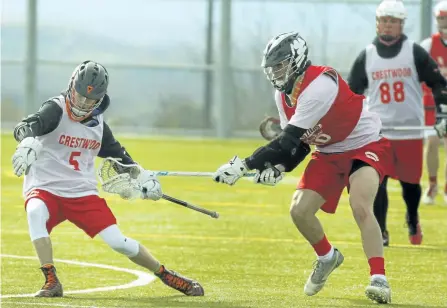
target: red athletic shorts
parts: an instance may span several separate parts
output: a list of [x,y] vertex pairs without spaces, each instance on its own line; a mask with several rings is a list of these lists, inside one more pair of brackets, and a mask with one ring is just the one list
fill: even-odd
[[395,173],[391,177],[395,179],[400,180],[404,182],[415,184],[419,184],[422,175],[423,165],[423,139],[415,139],[413,140],[390,140],[393,155],[393,159],[395,168]]
[[425,125],[429,126],[437,124],[436,123],[436,107],[434,99],[432,95],[430,90],[430,94],[424,94],[423,99],[425,115]]
[[33,198],[41,199],[47,206],[49,213],[49,218],[46,225],[48,233],[51,233],[52,229],[63,221],[68,220],[84,231],[88,235],[93,238],[100,232],[106,228],[116,223],[116,219],[105,200],[96,195],[92,195],[78,198],[66,198],[58,196],[44,190],[37,189],[30,192],[27,196],[25,203],[25,209],[29,200]]
[[430,126],[437,124],[436,123],[436,111],[433,107],[433,109],[425,109],[425,125]]
[[312,153],[311,159],[305,170],[297,187],[299,189],[310,189],[320,194],[326,201],[320,209],[328,213],[335,213],[340,198],[344,188],[349,186],[349,175],[354,160],[361,160],[371,166],[379,173],[381,182],[386,175],[394,174],[391,147],[389,140],[383,138],[378,141],[368,144],[361,148],[342,153],[327,154],[327,153],[316,152]]

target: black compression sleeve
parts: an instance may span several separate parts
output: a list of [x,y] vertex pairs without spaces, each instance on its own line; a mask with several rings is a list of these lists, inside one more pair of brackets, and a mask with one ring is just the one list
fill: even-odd
[[366,71],[366,50],[363,50],[356,59],[352,67],[347,80],[351,90],[355,93],[361,95],[364,93],[368,86],[368,81]]
[[109,126],[104,122],[103,136],[100,150],[97,156],[103,158],[110,157],[117,158],[121,158],[123,164],[133,164],[135,163],[129,154],[114,137],[112,132]]
[[245,163],[250,170],[255,169],[262,171],[270,166],[274,166],[278,164],[282,164],[286,167],[286,171],[292,171],[305,157],[309,153],[310,149],[308,145],[301,142],[300,139],[306,130],[289,124],[285,128],[279,136],[266,145],[259,148],[249,157],[245,158]]
[[413,51],[417,73],[418,73],[419,81],[426,83],[428,87],[432,88],[432,90],[438,88],[443,88],[447,87],[447,82],[445,78],[441,74],[439,68],[437,64],[431,57],[424,48],[417,44],[414,44]]
[[25,118],[15,127],[14,132],[14,138],[19,142],[27,137],[32,137],[41,136],[49,133],[56,129],[61,119],[63,112],[62,108],[54,101],[46,101],[41,107],[38,112],[29,116]]

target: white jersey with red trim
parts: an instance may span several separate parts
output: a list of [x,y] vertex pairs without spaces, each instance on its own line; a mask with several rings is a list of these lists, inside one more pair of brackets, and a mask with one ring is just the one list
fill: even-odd
[[103,115],[96,116],[100,124],[94,127],[89,127],[77,122],[70,120],[65,105],[65,98],[61,95],[51,100],[59,104],[63,111],[62,117],[58,126],[54,131],[42,136],[36,137],[43,145],[42,149],[38,156],[36,161],[31,165],[29,171],[24,180],[23,192],[25,197],[30,192],[35,189],[40,189],[48,191],[53,194],[58,196],[72,198],[98,194],[97,183],[94,160],[100,150],[103,132]]
[[[384,127],[415,126],[424,126],[424,112],[422,100],[422,91],[415,63],[413,52],[413,42],[409,40],[405,40],[402,45],[402,48],[398,55],[392,58],[384,58],[380,57],[374,44],[371,44],[366,47],[366,73],[368,80],[368,90],[366,103],[366,107],[371,111],[379,114]],[[396,140],[419,139],[423,138],[423,130],[405,131],[398,131],[384,130],[383,134],[386,138]]]
[[380,134],[381,124],[379,116],[364,109],[363,104],[363,96],[359,96],[351,92],[345,81],[332,68],[311,66],[307,71],[301,86],[301,90],[296,101],[291,103],[287,104],[285,95],[277,90],[275,94],[275,99],[278,110],[282,128],[289,124],[308,130],[302,138],[303,142],[315,145],[318,151],[328,153],[344,152],[362,147],[381,138]]

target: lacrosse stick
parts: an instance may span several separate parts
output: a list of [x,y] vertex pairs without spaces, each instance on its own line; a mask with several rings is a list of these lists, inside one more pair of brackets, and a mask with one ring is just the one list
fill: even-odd
[[[97,172],[101,184],[104,191],[109,193],[118,194],[125,200],[132,200],[141,196],[143,192],[137,179],[140,173],[144,169],[140,166],[136,164],[129,165],[125,165],[121,163],[116,159],[108,157],[101,162]],[[218,212],[208,210],[201,207],[175,198],[167,195],[163,194],[161,198],[207,215],[217,219],[219,216]]]
[[[213,172],[195,172],[175,171],[154,171],[156,174],[156,176],[171,176],[190,177],[211,177],[213,174]],[[253,177],[257,174],[255,173],[247,173],[242,177]]]
[[387,131],[406,131],[423,130],[433,130],[434,128],[434,126],[397,126],[395,127],[382,127],[382,130]]

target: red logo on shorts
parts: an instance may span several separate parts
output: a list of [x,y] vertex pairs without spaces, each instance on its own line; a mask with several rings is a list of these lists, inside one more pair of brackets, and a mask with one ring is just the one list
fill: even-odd
[[366,152],[365,153],[366,157],[368,157],[368,158],[377,162],[379,161],[379,160],[378,156],[375,153],[368,151]]

